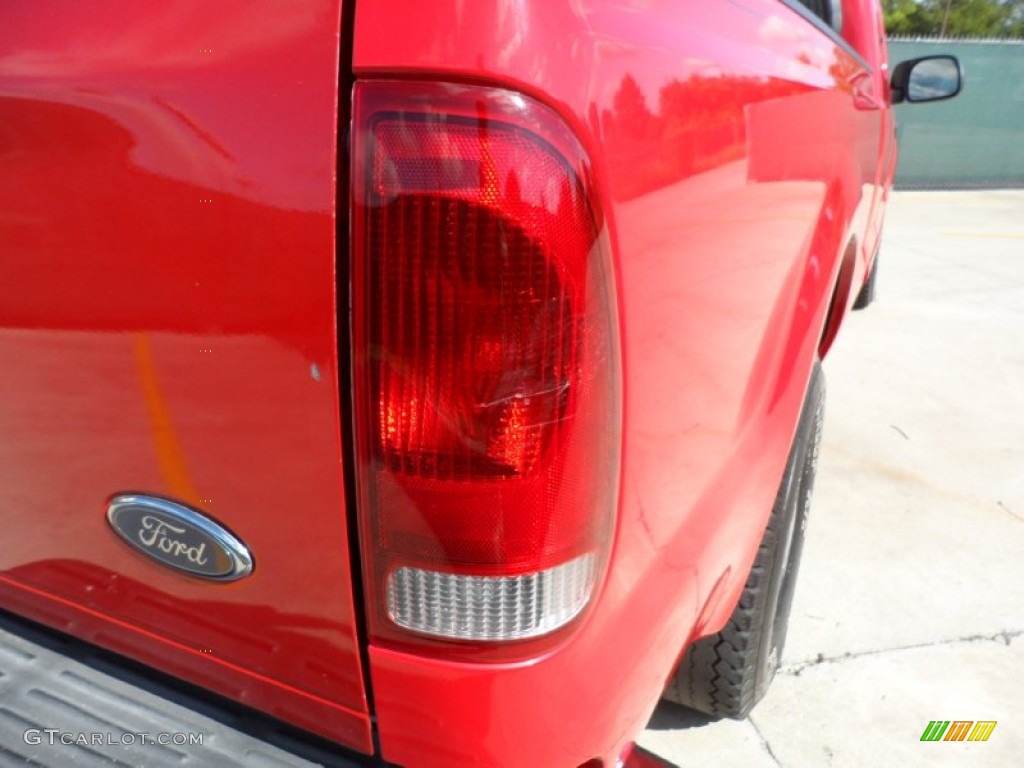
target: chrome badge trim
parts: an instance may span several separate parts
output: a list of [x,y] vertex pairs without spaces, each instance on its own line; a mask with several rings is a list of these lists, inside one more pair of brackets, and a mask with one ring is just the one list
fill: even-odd
[[121,494],[111,499],[107,511],[107,521],[120,538],[137,551],[162,565],[195,577],[217,581],[234,581],[249,575],[253,569],[253,558],[247,547],[229,531],[203,514],[185,505],[162,498],[141,494]]

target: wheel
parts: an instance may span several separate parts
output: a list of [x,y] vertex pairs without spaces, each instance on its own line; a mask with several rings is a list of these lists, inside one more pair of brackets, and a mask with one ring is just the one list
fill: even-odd
[[817,464],[824,412],[825,384],[820,364],[815,362],[794,442],[766,529],[738,604],[725,628],[721,632],[694,642],[683,657],[668,684],[663,698],[716,717],[744,718],[763,696],[776,672],[784,645]]
[[876,284],[879,265],[879,256],[876,254],[868,277],[861,289],[852,307],[855,311],[867,308],[875,299]]

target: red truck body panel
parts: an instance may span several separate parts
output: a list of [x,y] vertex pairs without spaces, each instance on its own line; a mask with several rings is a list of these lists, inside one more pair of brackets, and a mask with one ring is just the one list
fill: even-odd
[[[370,667],[383,755],[402,765],[578,765],[595,756],[613,764],[645,722],[685,641],[720,629],[733,609],[756,548],[776,491],[840,269],[847,270],[839,317],[867,273],[863,244],[876,187],[885,94],[876,91],[886,74],[866,71],[861,58],[776,0],[747,0],[737,3],[551,3],[529,0],[515,5],[361,1],[356,7],[353,67],[356,78],[400,77],[501,83],[548,102],[573,127],[597,167],[614,242],[622,329],[624,414],[621,500],[609,574],[592,613],[563,645],[541,658],[500,668],[425,658],[370,646]],[[857,11],[876,21],[876,8],[864,2]]]
[[[578,766],[596,757],[613,766],[641,730],[686,642],[720,630],[738,600],[778,488],[811,371],[863,282],[876,246],[895,155],[879,8],[866,0],[847,0],[844,42],[779,0],[613,2],[357,0],[349,53],[339,0],[204,3],[180,0],[143,11],[134,3],[7,3],[0,28],[0,514],[0,605],[231,697],[360,751],[373,752],[372,716],[384,759],[407,766],[495,765]],[[370,644],[364,669],[358,604],[345,475],[351,436],[342,417],[348,366],[345,264],[347,162],[336,149],[350,109],[339,59],[356,79],[404,79],[479,84],[523,92],[557,112],[590,155],[612,252],[621,344],[623,409],[620,496],[609,563],[590,610],[548,651],[516,662],[476,663]],[[198,581],[163,568],[123,546],[103,518],[109,497],[126,490],[153,493],[194,505],[239,534],[255,555],[254,575],[229,585]]]
[[[355,624],[343,482],[335,289],[335,185],[340,9],[338,0],[310,0],[296,3],[178,2],[143,9],[136,3],[7,3],[0,26],[0,269],[4,285],[0,305],[0,506],[5,534],[0,542],[2,604],[369,752],[370,730]],[[104,523],[110,495],[129,490],[161,494],[199,507],[239,534],[256,556],[254,576],[228,586],[201,581],[165,569],[127,549]]]

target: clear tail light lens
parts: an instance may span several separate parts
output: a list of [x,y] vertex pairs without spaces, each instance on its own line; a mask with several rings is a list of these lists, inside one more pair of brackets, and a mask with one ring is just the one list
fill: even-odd
[[572,620],[585,607],[594,583],[594,554],[587,553],[567,563],[534,573],[512,576],[482,576],[441,572],[401,566],[390,573],[387,586],[388,615],[397,625],[410,630],[446,638],[470,640],[511,640],[535,637],[546,634]]
[[585,154],[553,111],[519,94],[491,88],[382,81],[357,82],[354,95],[352,256],[353,350],[360,521],[372,637],[399,644],[459,640],[480,646],[547,635],[578,616],[590,599],[610,544],[617,491],[620,415],[614,295],[608,248]]

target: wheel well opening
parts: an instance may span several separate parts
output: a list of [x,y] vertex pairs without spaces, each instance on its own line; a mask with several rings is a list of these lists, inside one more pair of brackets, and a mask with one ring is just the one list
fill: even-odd
[[836,281],[831,297],[818,347],[818,359],[824,359],[834,340],[845,316],[850,299],[856,262],[856,240],[851,238],[843,254]]

